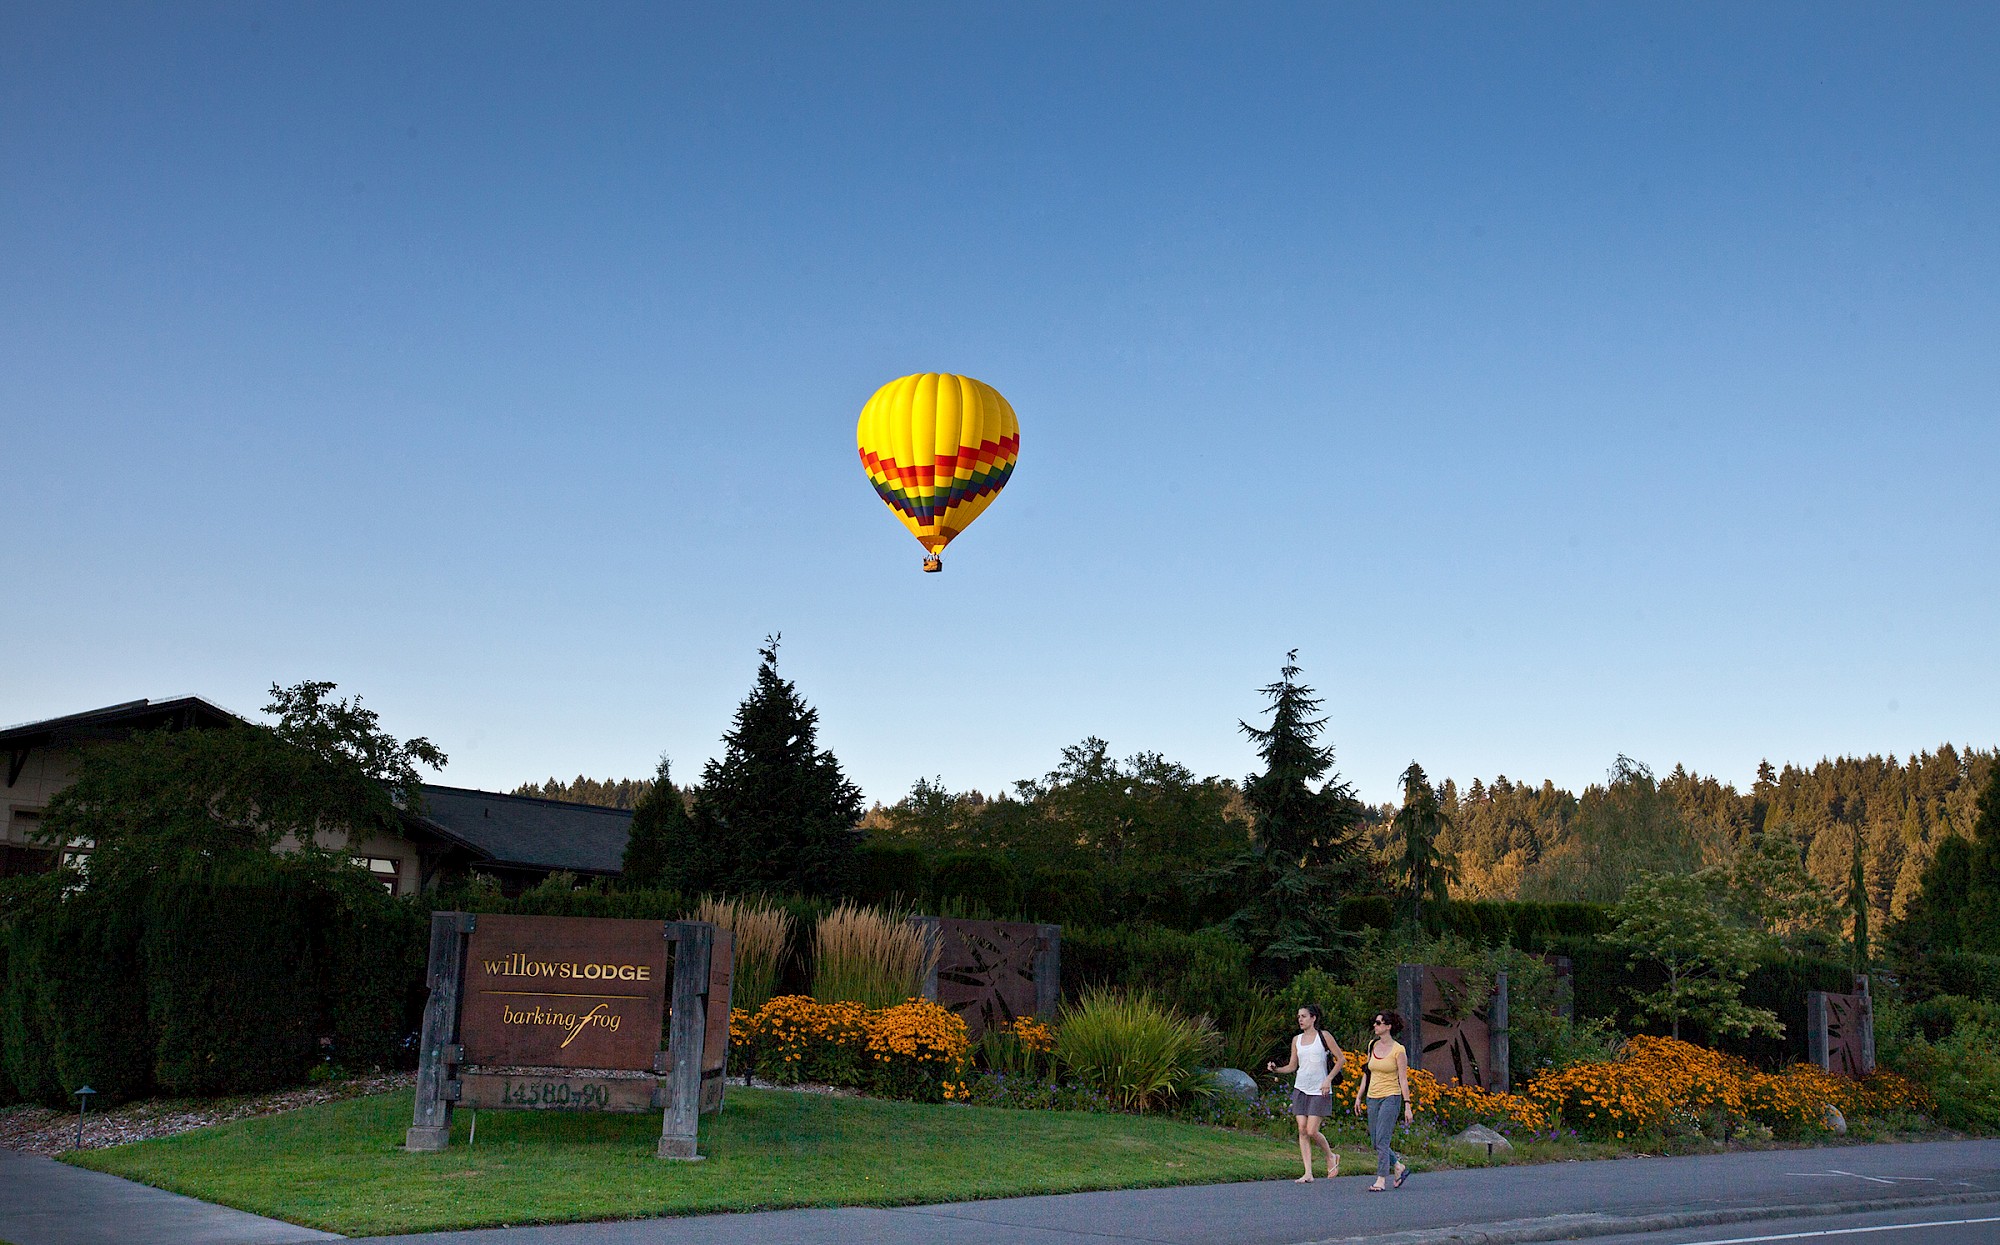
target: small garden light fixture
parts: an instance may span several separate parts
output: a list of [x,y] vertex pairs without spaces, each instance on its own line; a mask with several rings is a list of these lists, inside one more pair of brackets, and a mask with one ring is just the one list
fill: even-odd
[[79,1100],[79,1118],[77,1130],[76,1148],[81,1149],[83,1145],[84,1122],[87,1111],[89,1098],[98,1092],[86,1084],[73,1092]]

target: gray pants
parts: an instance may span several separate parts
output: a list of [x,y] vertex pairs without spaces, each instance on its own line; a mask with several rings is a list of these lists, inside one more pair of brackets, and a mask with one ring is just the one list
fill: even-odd
[[1399,1095],[1367,1099],[1368,1127],[1370,1140],[1378,1155],[1377,1176],[1391,1179],[1400,1160],[1392,1146],[1394,1131],[1403,1109],[1403,1098]]

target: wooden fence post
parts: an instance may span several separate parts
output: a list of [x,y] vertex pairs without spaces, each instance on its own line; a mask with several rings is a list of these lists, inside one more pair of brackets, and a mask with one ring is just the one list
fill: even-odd
[[1040,1020],[1051,1022],[1055,1020],[1061,999],[1060,952],[1061,926],[1056,924],[1042,924],[1037,926],[1039,940],[1034,962],[1035,1013]]
[[473,913],[437,912],[433,914],[427,976],[429,992],[423,1018],[413,1122],[406,1133],[405,1150],[427,1152],[444,1150],[449,1144],[452,1109],[446,1090],[451,1068],[462,1062],[457,1033],[464,973],[466,937],[477,925]]
[[930,957],[926,976],[920,987],[920,997],[933,1002],[939,1001],[939,971],[943,949],[942,918],[918,915],[909,917],[908,921],[937,953]]
[[664,936],[674,941],[674,953],[668,1050],[669,1086],[658,1155],[662,1158],[697,1161],[702,1158],[697,1149],[707,992],[715,927],[706,921],[666,922]]

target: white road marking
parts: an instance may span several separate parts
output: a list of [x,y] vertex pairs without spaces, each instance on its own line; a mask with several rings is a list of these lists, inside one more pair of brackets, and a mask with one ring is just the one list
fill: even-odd
[[1682,1245],[1753,1245],[1753,1243],[1871,1233],[1937,1226],[1961,1226],[1985,1223],[2000,1223],[2000,1216],[1943,1221],[1933,1221],[1777,1234],[1682,1243]]
[[1938,1178],[1922,1177],[1893,1177],[1887,1178],[1872,1176],[1835,1169],[1828,1169],[1823,1172],[1806,1173],[1794,1172],[1784,1174],[1791,1176],[1800,1176],[1835,1175],[1861,1179],[1879,1184],[1892,1185],[1899,1182],[1936,1182]]

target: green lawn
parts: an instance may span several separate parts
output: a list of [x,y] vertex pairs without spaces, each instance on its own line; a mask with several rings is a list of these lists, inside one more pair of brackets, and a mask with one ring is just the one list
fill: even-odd
[[[703,1118],[701,1145],[708,1161],[682,1164],[654,1158],[660,1116],[487,1111],[480,1116],[476,1148],[465,1145],[469,1116],[459,1112],[450,1149],[438,1154],[410,1154],[399,1148],[412,1112],[409,1092],[353,1099],[150,1141],[74,1154],[68,1161],[225,1205],[348,1235],[787,1207],[919,1203],[1086,1190],[1287,1177],[1299,1171],[1295,1142],[1154,1118],[938,1106],[732,1088],[723,1115]],[[1371,1167],[1350,1151],[1343,1160],[1350,1173]]]

